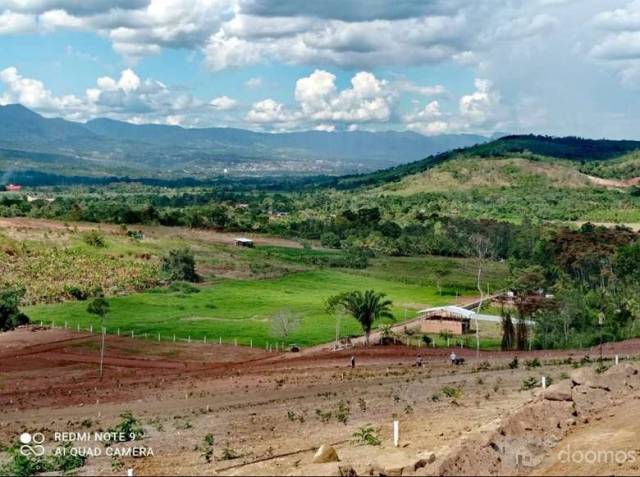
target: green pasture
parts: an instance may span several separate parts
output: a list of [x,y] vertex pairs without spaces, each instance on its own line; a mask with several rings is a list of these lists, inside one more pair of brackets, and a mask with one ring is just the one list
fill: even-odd
[[[291,310],[302,315],[302,324],[289,340],[306,346],[329,341],[335,336],[335,318],[324,311],[324,301],[333,294],[357,289],[361,290],[372,289],[386,293],[394,301],[394,311],[398,321],[415,316],[415,311],[426,306],[446,304],[451,301],[451,296],[439,294],[435,286],[405,283],[392,276],[382,277],[335,270],[321,270],[291,274],[275,279],[251,280],[225,280],[200,288],[198,293],[160,289],[109,299],[111,309],[107,319],[108,332],[115,333],[119,327],[122,333],[134,331],[137,336],[147,333],[151,337],[160,333],[165,340],[174,336],[201,340],[206,336],[209,341],[221,339],[228,344],[236,339],[241,344],[248,344],[251,339],[257,347],[278,339],[271,335],[270,318],[280,310]],[[98,320],[86,312],[87,302],[70,301],[58,304],[32,306],[24,309],[34,322],[56,323],[60,327],[66,322],[69,328],[94,326],[98,330]],[[342,318],[341,335],[359,334],[361,329],[353,318]]]

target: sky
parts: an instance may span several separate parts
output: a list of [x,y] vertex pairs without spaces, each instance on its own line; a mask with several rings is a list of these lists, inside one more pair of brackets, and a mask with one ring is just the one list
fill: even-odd
[[44,115],[82,121],[102,116],[137,123],[157,123],[196,127],[225,126],[267,131],[317,130],[336,131],[369,130],[408,130],[428,135],[463,133],[526,133],[640,139],[640,0],[325,0],[321,1],[257,0],[0,0],[0,104],[20,103]]

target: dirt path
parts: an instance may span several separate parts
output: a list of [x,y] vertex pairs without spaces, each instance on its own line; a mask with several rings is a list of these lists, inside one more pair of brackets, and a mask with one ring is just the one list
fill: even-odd
[[607,187],[622,188],[626,188],[635,186],[640,185],[640,177],[636,177],[627,179],[607,179],[588,175],[585,176],[594,184],[600,186]]
[[[189,229],[184,227],[153,226],[145,225],[131,225],[131,227],[141,230],[147,237],[167,237],[195,239],[204,242],[233,245],[236,237],[246,237],[252,239],[256,245],[267,245],[294,248],[302,248],[301,243],[291,240],[243,232],[235,233],[219,232],[212,230]],[[82,231],[99,230],[110,233],[121,233],[120,226],[110,224],[77,222],[63,222],[51,220],[18,217],[14,218],[0,218],[0,228],[20,228],[47,231],[56,231],[75,230]]]

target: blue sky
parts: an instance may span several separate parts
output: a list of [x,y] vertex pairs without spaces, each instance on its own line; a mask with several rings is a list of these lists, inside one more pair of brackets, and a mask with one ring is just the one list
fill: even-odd
[[270,131],[315,129],[332,130],[411,130],[424,134],[518,132],[638,139],[640,72],[640,0],[476,0],[365,0],[309,2],[261,0],[0,0],[0,104],[20,102],[44,115],[83,121],[102,116],[133,122],[176,124],[188,127],[228,126]]

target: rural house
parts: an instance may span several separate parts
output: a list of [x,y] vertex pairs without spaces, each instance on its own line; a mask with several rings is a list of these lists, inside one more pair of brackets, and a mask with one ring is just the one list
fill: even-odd
[[420,331],[429,334],[450,333],[454,335],[460,335],[470,332],[470,320],[475,316],[475,312],[456,306],[445,306],[420,310],[421,317],[420,324]]

